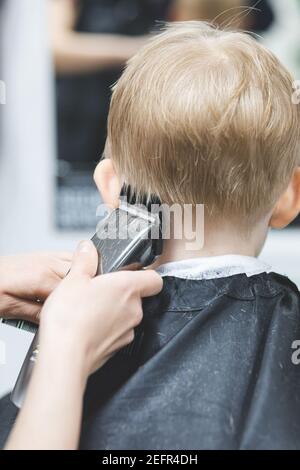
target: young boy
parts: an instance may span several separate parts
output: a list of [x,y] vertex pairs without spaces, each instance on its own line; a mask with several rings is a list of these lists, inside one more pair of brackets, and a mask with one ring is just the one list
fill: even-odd
[[117,206],[120,189],[124,182],[142,196],[154,194],[165,204],[205,204],[204,246],[195,251],[187,250],[187,239],[166,239],[158,268],[165,280],[162,293],[144,302],[143,338],[136,343],[131,356],[120,353],[90,379],[86,394],[81,443],[81,448],[126,449],[300,449],[300,371],[296,347],[300,338],[300,299],[298,289],[286,278],[270,272],[269,268],[257,259],[270,227],[283,228],[296,217],[300,209],[300,107],[292,103],[293,79],[272,53],[246,34],[217,30],[198,21],[170,25],[131,60],[114,90],[110,110],[106,159],[100,163],[95,173],[95,180],[107,205]]

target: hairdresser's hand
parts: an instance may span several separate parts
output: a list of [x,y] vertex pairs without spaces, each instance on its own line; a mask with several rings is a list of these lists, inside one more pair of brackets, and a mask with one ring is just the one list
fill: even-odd
[[43,302],[65,276],[70,268],[71,265],[72,253],[36,253],[32,254],[0,257],[0,317],[25,319],[34,322],[38,322]]
[[162,280],[158,274],[150,270],[140,272],[124,271],[95,277],[98,261],[97,252],[92,242],[87,241],[81,243],[75,253],[70,273],[47,300],[42,311],[40,333],[40,354],[60,358],[67,357],[74,366],[74,362],[81,364],[81,372],[85,380],[92,373],[100,367],[118,350],[134,340],[134,328],[142,321],[142,311],[141,298],[157,294],[162,289]]
[[24,404],[18,416],[17,421],[6,445],[6,449],[65,449],[75,449],[78,445],[82,415],[83,397],[88,376],[105,362],[115,352],[132,341],[134,328],[142,319],[141,297],[157,294],[162,289],[162,280],[154,271],[134,272],[122,272],[94,277],[97,269],[98,257],[92,242],[83,242],[75,253],[70,273],[50,296],[45,303],[42,311],[39,338],[39,354],[28,388]]

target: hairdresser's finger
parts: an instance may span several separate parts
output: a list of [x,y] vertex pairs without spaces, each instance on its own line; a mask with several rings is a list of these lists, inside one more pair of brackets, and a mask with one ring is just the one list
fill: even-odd
[[22,298],[28,300],[32,300],[36,301],[37,299],[41,301],[45,301],[48,297],[66,276],[70,272],[71,264],[70,262],[61,262],[60,264],[55,266],[55,269],[42,279],[41,284],[36,287],[30,292],[25,292],[22,294]]
[[73,253],[71,259],[54,258],[54,260],[52,264],[52,270],[58,279],[62,279],[66,276],[70,269],[74,254]]
[[62,261],[64,261],[68,262],[72,261],[73,257],[73,253],[71,252],[67,252],[68,251],[64,252],[54,252],[53,255],[55,257]]
[[24,320],[32,322],[37,323],[39,322],[40,314],[43,304],[32,301],[21,300],[17,298],[13,297],[8,297],[5,301],[5,308],[6,312],[3,314],[4,318],[9,319],[13,319]]
[[130,274],[132,277],[131,281],[135,287],[141,297],[146,297],[158,294],[162,289],[163,285],[163,281],[160,275],[153,270],[147,270],[134,272]]
[[71,266],[71,261],[60,261],[55,268],[55,273],[58,279],[58,281],[66,276],[70,270]]
[[60,261],[64,261],[68,262],[72,261],[73,257],[73,253],[71,250],[70,252],[66,251],[56,251],[52,252],[41,252],[36,254],[49,259],[49,260]]
[[69,277],[77,276],[80,275],[84,275],[90,277],[94,277],[97,271],[98,261],[98,254],[96,249],[94,245],[91,241],[82,241],[78,246],[74,254],[72,265],[70,270]]

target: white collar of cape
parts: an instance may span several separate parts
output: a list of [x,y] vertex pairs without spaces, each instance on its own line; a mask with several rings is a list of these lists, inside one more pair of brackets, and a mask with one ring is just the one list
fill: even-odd
[[199,280],[208,279],[223,278],[240,274],[245,274],[249,277],[265,272],[267,273],[271,271],[271,267],[258,259],[254,257],[243,256],[239,255],[225,255],[223,256],[208,257],[188,259],[164,264],[158,267],[157,272],[163,277],[175,277],[183,279]]

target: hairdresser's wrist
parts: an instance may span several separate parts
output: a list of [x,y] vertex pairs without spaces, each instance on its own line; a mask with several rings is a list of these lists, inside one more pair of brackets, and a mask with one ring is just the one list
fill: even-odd
[[48,370],[55,379],[55,380],[60,379],[60,372],[62,376],[61,379],[64,380],[66,372],[72,377],[76,377],[76,383],[78,387],[84,391],[89,374],[89,369],[88,365],[87,352],[82,341],[72,332],[60,331],[57,329],[50,331],[40,331],[39,357],[38,360],[44,370]]
[[42,336],[37,363],[34,368],[25,399],[25,401],[5,449],[17,450],[22,449],[32,450],[75,449],[78,445],[84,393],[86,384],[86,378],[82,367],[83,361],[81,353],[77,355],[78,351],[72,341],[56,341],[53,337],[51,342],[45,341]]

